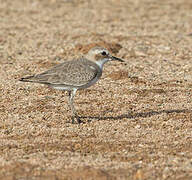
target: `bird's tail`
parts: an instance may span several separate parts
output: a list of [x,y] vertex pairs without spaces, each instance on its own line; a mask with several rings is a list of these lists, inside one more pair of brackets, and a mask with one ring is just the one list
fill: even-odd
[[19,79],[19,81],[26,82],[34,82],[35,80],[34,76],[35,77],[34,75],[31,76],[29,76]]

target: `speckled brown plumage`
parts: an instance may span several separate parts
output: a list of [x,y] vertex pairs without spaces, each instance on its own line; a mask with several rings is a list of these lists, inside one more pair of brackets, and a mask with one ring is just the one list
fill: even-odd
[[30,82],[40,83],[49,85],[54,87],[55,86],[63,86],[72,88],[76,87],[77,88],[83,87],[89,84],[95,78],[99,78],[100,74],[101,76],[101,71],[99,67],[95,63],[84,58],[80,58],[76,60],[67,61],[56,66],[42,73],[33,76],[29,76],[24,78],[21,78],[21,81]]

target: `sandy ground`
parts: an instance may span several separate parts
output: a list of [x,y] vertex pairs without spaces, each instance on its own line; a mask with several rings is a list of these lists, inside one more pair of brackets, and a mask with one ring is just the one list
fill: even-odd
[[[192,180],[192,114],[191,110],[192,84],[192,1],[186,0],[100,0],[0,0],[0,179],[28,179],[32,180],[51,179],[102,179],[159,180],[163,179],[186,180]],[[112,62],[105,66],[103,75],[100,81],[89,89],[78,92],[75,98],[75,105],[84,122],[80,125],[70,123],[71,113],[68,107],[67,93],[51,89],[39,84],[26,83],[18,82],[19,78],[46,70],[54,65],[81,55],[95,45],[99,45],[109,48],[114,55],[124,59],[127,63],[118,63]]]

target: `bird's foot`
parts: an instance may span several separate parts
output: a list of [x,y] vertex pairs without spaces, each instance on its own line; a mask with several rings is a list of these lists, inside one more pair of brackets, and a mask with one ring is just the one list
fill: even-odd
[[83,122],[79,119],[81,118],[77,115],[76,115],[72,117],[72,124],[79,123],[77,124],[81,124]]

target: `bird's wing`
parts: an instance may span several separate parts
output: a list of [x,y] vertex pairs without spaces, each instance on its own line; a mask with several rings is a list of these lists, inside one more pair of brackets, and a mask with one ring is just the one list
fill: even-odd
[[96,67],[96,65],[92,62],[88,60],[84,59],[80,59],[69,61],[67,61],[56,66],[51,69],[39,74],[20,79],[23,81],[40,83],[44,84],[57,85],[76,86],[81,86],[85,85],[95,78],[97,76],[98,70]]

